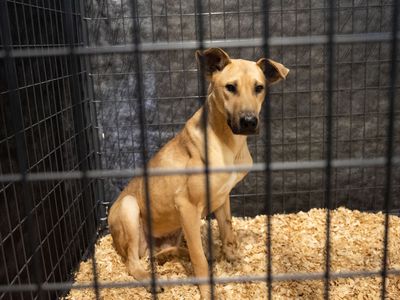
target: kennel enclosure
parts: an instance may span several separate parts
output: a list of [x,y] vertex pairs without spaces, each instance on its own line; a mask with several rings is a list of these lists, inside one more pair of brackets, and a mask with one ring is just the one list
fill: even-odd
[[81,259],[90,255],[94,241],[106,228],[107,209],[131,176],[142,173],[144,153],[149,158],[178,131],[204,100],[205,86],[198,72],[193,52],[198,48],[223,47],[232,57],[256,60],[267,50],[270,57],[285,64],[291,71],[286,81],[272,88],[266,104],[270,118],[264,119],[260,137],[249,137],[249,146],[256,164],[245,180],[236,187],[231,196],[232,213],[237,216],[253,216],[266,213],[269,204],[269,213],[287,213],[327,206],[328,197],[332,208],[341,206],[370,212],[388,210],[397,215],[400,208],[399,134],[398,17],[398,1],[246,1],[111,1],[1,1],[0,95],[0,196],[1,246],[0,299],[56,298],[70,288],[71,273]]

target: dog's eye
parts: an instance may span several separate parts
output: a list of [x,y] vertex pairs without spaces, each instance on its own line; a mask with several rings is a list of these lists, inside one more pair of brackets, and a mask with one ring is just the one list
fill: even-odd
[[225,87],[229,92],[234,93],[236,92],[236,86],[231,84],[227,84]]
[[264,88],[265,87],[261,85],[257,85],[255,88],[255,91],[257,94],[262,92]]

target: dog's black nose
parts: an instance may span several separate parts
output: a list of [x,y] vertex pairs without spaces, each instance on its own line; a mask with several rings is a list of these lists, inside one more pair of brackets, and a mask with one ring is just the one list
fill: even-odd
[[257,129],[258,121],[257,117],[255,115],[247,113],[240,117],[240,125],[241,129],[245,131],[249,130],[250,131],[254,131]]

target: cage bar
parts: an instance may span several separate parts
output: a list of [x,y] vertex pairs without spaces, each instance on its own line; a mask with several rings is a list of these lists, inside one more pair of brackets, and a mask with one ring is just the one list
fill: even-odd
[[146,210],[147,212],[146,217],[148,233],[148,243],[150,254],[151,288],[152,299],[157,299],[157,282],[155,265],[154,254],[154,246],[152,222],[151,201],[149,190],[149,176],[147,162],[148,164],[146,125],[145,107],[143,91],[142,64],[141,57],[141,52],[137,49],[141,43],[139,32],[140,32],[138,20],[138,12],[136,0],[131,0],[131,12],[133,20],[133,37],[135,48],[134,53],[136,66],[138,70],[136,74],[137,90],[139,101],[139,114],[140,130],[141,152],[143,164],[143,176]]
[[[203,57],[200,56],[198,82],[199,80],[200,105],[202,105],[202,125],[204,132],[204,165],[205,185],[206,208],[207,232],[207,242],[208,260],[207,258],[208,265],[209,279],[208,283],[210,287],[210,298],[213,300],[215,297],[215,285],[213,265],[214,265],[213,261],[214,257],[213,252],[213,240],[211,224],[211,205],[210,182],[209,152],[208,137],[208,115],[207,96],[206,89],[204,64]],[[204,33],[203,8],[202,1],[196,1],[196,39],[198,43],[198,50],[202,52],[205,50],[204,43]]]
[[389,216],[392,206],[392,162],[394,150],[394,131],[395,113],[396,81],[398,74],[397,75],[398,40],[396,36],[399,26],[399,1],[394,1],[392,24],[391,58],[391,64],[390,81],[391,85],[388,99],[389,105],[389,121],[387,127],[386,164],[385,169],[385,184],[384,205],[383,210],[385,214],[383,248],[382,265],[382,269],[381,273],[382,281],[381,299],[385,300],[387,292],[386,287],[388,269],[388,254],[389,232]]
[[[266,187],[266,192],[264,205],[266,217],[266,254],[267,252],[266,261],[266,284],[268,299],[271,300],[272,298],[272,240],[271,236],[272,232],[271,218],[272,212],[271,206],[272,198],[271,193],[272,189],[271,184],[271,176],[272,174],[270,166],[272,161],[271,152],[271,109],[269,100],[270,100],[268,93],[266,92],[264,102],[264,119],[265,125],[266,147],[266,161],[265,165]],[[269,5],[268,1],[261,1],[263,16],[263,43],[262,48],[264,57],[268,59],[270,56],[269,45],[270,47],[269,40],[270,35],[269,28],[269,17],[268,13],[269,9]]]

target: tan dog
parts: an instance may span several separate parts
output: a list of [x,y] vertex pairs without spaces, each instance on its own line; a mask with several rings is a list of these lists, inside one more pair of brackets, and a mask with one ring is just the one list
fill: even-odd
[[[149,168],[180,168],[204,167],[204,128],[202,124],[203,109],[208,109],[208,139],[210,167],[220,167],[244,164],[252,164],[252,158],[247,147],[247,135],[258,133],[259,127],[259,114],[268,86],[286,77],[289,70],[279,63],[262,58],[256,62],[231,58],[220,48],[212,48],[202,52],[196,51],[196,57],[199,63],[203,64],[203,68],[210,83],[206,103],[187,122],[184,128],[149,161]],[[158,176],[149,178],[153,234],[155,238],[166,236],[183,229],[195,275],[201,277],[208,277],[208,265],[202,245],[200,230],[201,219],[206,213],[205,175],[174,175],[172,176]],[[121,193],[109,212],[108,222],[116,250],[125,260],[129,273],[137,280],[149,279],[149,275],[138,259],[144,255],[147,247],[146,236],[146,211],[143,178],[134,178]],[[236,242],[232,227],[229,194],[232,189],[247,173],[228,172],[210,174],[211,211],[214,212],[218,223],[223,246],[223,252],[228,260],[233,260]],[[209,287],[201,284],[200,289],[203,298],[209,297]]]

